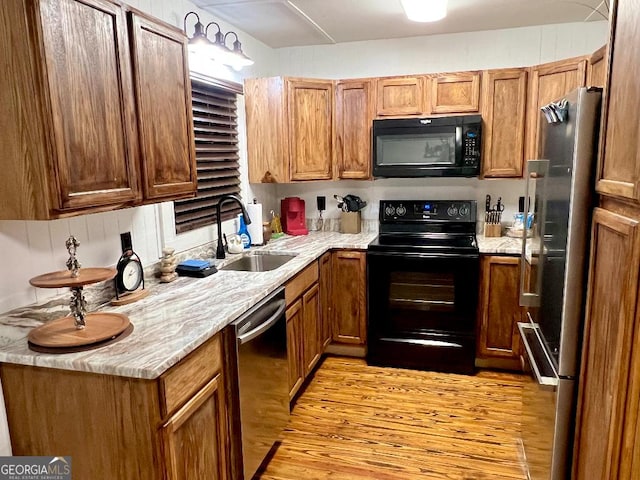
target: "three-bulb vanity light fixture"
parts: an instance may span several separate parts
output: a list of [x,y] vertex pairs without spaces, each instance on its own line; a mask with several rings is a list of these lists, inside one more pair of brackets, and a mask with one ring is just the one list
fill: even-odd
[[[201,22],[199,16],[196,12],[191,11],[185,15],[184,22],[184,31],[187,32],[187,18],[191,15],[196,16],[196,22],[194,26],[194,33],[189,39],[189,50],[191,52],[208,56],[217,62],[227,65],[237,70],[254,63],[242,50],[240,42],[236,33],[231,30],[224,35],[218,23],[211,21],[205,27]],[[208,37],[208,30],[213,25],[218,29],[212,42]],[[226,40],[229,35],[233,35],[235,38],[232,49],[226,46]]]

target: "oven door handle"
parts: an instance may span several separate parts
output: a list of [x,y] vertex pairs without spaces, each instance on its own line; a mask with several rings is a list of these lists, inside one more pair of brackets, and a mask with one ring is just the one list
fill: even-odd
[[480,255],[475,253],[466,253],[462,254],[458,253],[450,253],[452,254],[442,253],[435,254],[425,253],[399,252],[395,251],[384,252],[373,251],[368,251],[366,256],[385,258],[403,258],[426,259],[445,259],[449,258],[464,259],[473,259],[471,260],[479,259]]

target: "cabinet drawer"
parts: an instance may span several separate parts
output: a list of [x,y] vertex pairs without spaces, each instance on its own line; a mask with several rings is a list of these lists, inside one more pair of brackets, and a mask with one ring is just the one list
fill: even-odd
[[307,267],[293,279],[286,284],[285,289],[285,293],[286,305],[289,306],[296,299],[301,296],[303,292],[307,290],[313,283],[317,282],[319,275],[318,263],[315,261]]
[[166,417],[173,412],[197,392],[222,369],[221,341],[219,333],[210,340],[201,346],[160,377],[160,387],[162,416]]

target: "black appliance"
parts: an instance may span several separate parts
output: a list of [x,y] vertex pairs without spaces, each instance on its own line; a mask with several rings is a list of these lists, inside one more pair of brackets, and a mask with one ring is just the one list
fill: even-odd
[[367,254],[368,324],[368,345],[367,360],[368,364],[460,373],[473,373],[475,357],[475,324],[479,276],[479,254],[476,238],[476,201],[381,200],[378,237],[370,243]]
[[425,118],[382,119],[373,121],[373,176],[380,177],[473,177],[479,175],[481,154],[481,128],[482,120],[480,115]]

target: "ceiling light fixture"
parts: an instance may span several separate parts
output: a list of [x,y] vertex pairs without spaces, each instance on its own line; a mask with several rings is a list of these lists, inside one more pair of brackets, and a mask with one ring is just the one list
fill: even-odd
[[[187,27],[187,18],[193,14],[197,20],[194,26],[194,31],[193,36],[189,38],[189,51],[198,54],[206,55],[217,62],[231,67],[237,70],[255,63],[242,50],[240,42],[236,33],[231,30],[224,35],[218,23],[211,21],[205,28],[200,20],[199,15],[195,12],[190,12],[185,15],[184,22],[184,30],[186,35]],[[208,37],[208,30],[211,25],[215,25],[218,28],[213,42]],[[226,37],[231,34],[236,37],[233,46],[233,51],[226,46]]]
[[408,19],[417,22],[433,22],[443,19],[447,13],[447,0],[401,0],[401,3]]

